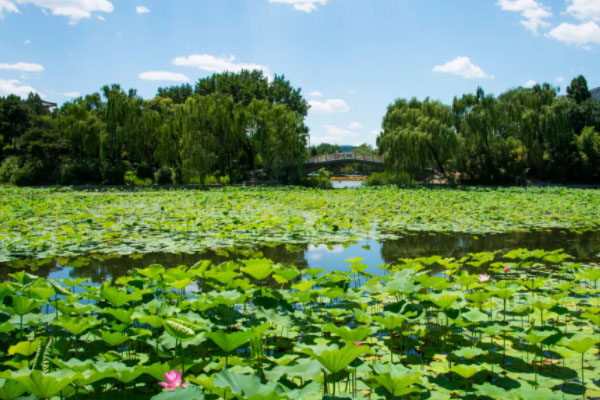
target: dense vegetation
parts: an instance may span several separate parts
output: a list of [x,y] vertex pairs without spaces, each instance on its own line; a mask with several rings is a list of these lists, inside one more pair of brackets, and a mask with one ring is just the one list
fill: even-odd
[[232,187],[208,191],[163,190],[124,192],[119,191],[89,192],[66,190],[0,188],[0,262],[22,258],[66,257],[85,254],[91,251],[107,254],[129,254],[167,252],[193,253],[203,249],[236,246],[254,246],[265,243],[295,244],[343,243],[358,237],[396,237],[407,231],[463,232],[478,234],[559,228],[570,230],[597,230],[600,226],[600,191],[562,188],[519,188],[497,189],[466,188],[461,190],[372,188],[337,191],[334,195],[330,191],[298,188],[242,188]]
[[576,77],[567,89],[567,96],[558,96],[558,89],[547,84],[537,85],[530,89],[520,88],[510,90],[497,97],[487,95],[480,89],[474,94],[468,94],[454,100],[451,107],[429,99],[422,101],[400,99],[389,106],[383,121],[383,133],[378,139],[379,151],[385,155],[386,166],[391,173],[404,172],[419,181],[436,170],[449,180],[488,184],[511,184],[523,182],[525,178],[560,181],[600,182],[600,102],[592,97],[584,77]]
[[[133,271],[115,281],[93,286],[84,279],[49,280],[24,272],[13,273],[10,280],[0,284],[0,398],[13,400],[29,393],[33,398],[120,399],[320,399],[349,398],[368,399],[569,399],[599,396],[598,330],[600,323],[597,266],[581,265],[562,252],[518,249],[505,254],[477,253],[458,259],[436,257],[405,259],[381,267],[382,277],[368,273],[360,258],[349,260],[345,270],[326,273],[316,269],[301,270],[292,265],[281,265],[264,258],[241,259],[216,265],[205,261],[193,265],[167,269],[157,264]],[[429,274],[431,266],[444,269],[444,274]]]
[[222,73],[200,80],[193,89],[190,85],[159,89],[157,97],[150,100],[141,99],[133,89],[126,92],[118,85],[104,86],[101,92],[81,97],[49,112],[36,94],[23,101],[15,95],[0,99],[0,182],[10,182],[17,185],[102,183],[113,184],[152,182],[209,183],[220,177],[222,182],[247,180],[250,171],[262,170],[266,177],[275,178],[287,164],[299,164],[305,158],[308,128],[303,124],[309,106],[300,94],[283,76],[276,76],[270,81],[259,71],[243,71],[239,73]]

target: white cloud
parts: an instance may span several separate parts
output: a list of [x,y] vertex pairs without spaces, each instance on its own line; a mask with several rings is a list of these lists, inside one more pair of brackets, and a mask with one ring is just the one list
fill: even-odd
[[325,135],[321,136],[311,137],[311,142],[317,144],[323,143],[338,144],[353,144],[358,141],[354,139],[360,136],[359,134],[353,131],[341,128],[337,126],[333,125],[324,125]]
[[0,63],[0,70],[12,70],[24,72],[40,72],[44,70],[43,66],[38,64],[26,63],[20,62],[18,63],[12,64]]
[[585,47],[590,43],[600,44],[600,27],[594,22],[590,21],[590,22],[575,25],[567,23],[563,23],[549,32],[548,36],[565,43]]
[[139,14],[143,14],[150,13],[151,11],[151,10],[144,6],[137,6],[136,9],[136,13]]
[[98,14],[97,19],[101,21],[105,21],[106,20],[105,17],[104,17],[100,15],[99,16]]
[[534,0],[498,0],[497,4],[503,11],[519,12],[523,18],[520,22],[525,28],[529,30],[536,36],[539,28],[542,27],[546,28],[550,26],[546,19],[551,18],[553,14],[548,7],[546,7]]
[[529,81],[525,82],[524,87],[527,88],[531,88],[537,84],[538,83],[534,80],[527,80]]
[[31,40],[27,39],[26,41],[25,39],[24,45],[27,46],[31,44]]
[[0,19],[4,19],[4,14],[5,10],[7,12],[18,13],[19,11],[15,4],[12,1],[8,0],[0,0]]
[[565,78],[561,76],[557,76],[559,77],[556,77],[554,81],[559,84],[561,84],[565,82]]
[[308,94],[311,96],[314,97],[323,97],[323,94],[321,92],[317,91],[314,91]]
[[310,109],[309,111],[314,113],[325,114],[335,113],[346,112],[350,111],[350,108],[343,99],[330,99],[323,102],[317,101],[309,101]]
[[139,78],[144,80],[157,81],[167,81],[186,82],[190,79],[184,74],[166,71],[148,71],[139,74]]
[[173,60],[173,64],[177,66],[194,67],[201,70],[220,73],[225,71],[234,72],[239,72],[242,70],[261,70],[268,78],[271,75],[268,67],[259,64],[249,63],[240,63],[235,61],[235,56],[231,55],[227,58],[223,57],[218,57],[206,54],[197,54],[184,57],[178,57]]
[[378,130],[371,130],[370,133],[375,136],[378,136],[381,132]]
[[329,0],[269,0],[269,3],[277,3],[288,4],[292,5],[296,10],[305,12],[309,13],[317,9],[319,5],[323,5],[327,4]]
[[354,121],[356,122],[353,122],[348,125],[348,129],[353,130],[358,130],[363,129],[363,125],[361,123]]
[[567,0],[568,3],[572,3],[567,7],[567,12],[574,16],[576,18],[584,21],[591,20],[596,21],[600,21],[600,1],[596,0]]
[[13,94],[23,98],[27,97],[29,93],[38,93],[33,87],[25,85],[21,86],[18,84],[21,83],[17,80],[10,80],[0,79],[0,95],[4,96],[7,95]]
[[0,0],[0,19],[4,10],[11,12],[19,12],[15,4],[30,4],[42,8],[42,12],[50,11],[52,15],[69,17],[69,24],[75,24],[82,19],[91,17],[92,13],[97,12],[112,12],[114,8],[111,1],[105,0]]
[[455,75],[460,76],[466,79],[471,79],[475,78],[480,79],[494,79],[494,76],[488,75],[483,71],[481,67],[474,65],[468,57],[458,57],[451,61],[450,61],[443,65],[435,66],[433,69],[434,72],[450,73]]
[[62,93],[63,95],[63,96],[71,98],[76,98],[81,96],[79,92],[75,91],[70,91],[72,92],[66,92]]

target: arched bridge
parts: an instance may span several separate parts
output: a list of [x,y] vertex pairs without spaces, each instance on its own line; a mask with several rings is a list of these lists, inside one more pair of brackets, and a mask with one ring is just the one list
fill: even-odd
[[350,163],[357,163],[375,166],[383,168],[384,164],[384,160],[383,156],[375,155],[351,153],[338,153],[334,154],[318,155],[307,159],[304,164],[304,170],[306,174],[324,167]]

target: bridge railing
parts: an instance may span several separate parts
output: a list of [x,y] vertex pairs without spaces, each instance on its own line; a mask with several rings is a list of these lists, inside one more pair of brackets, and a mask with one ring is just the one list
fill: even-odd
[[377,155],[366,154],[344,153],[337,153],[333,154],[318,155],[313,157],[307,160],[307,164],[314,164],[333,161],[344,160],[352,160],[372,162],[379,163],[383,163],[384,159],[383,156]]

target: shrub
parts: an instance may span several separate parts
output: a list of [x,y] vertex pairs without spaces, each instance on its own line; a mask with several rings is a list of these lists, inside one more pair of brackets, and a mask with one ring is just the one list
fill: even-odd
[[411,177],[407,173],[403,172],[396,173],[384,172],[377,172],[379,173],[374,173],[367,178],[365,182],[365,186],[383,186],[387,185],[408,186],[414,183]]
[[154,179],[154,172],[152,166],[145,162],[141,162],[143,163],[139,164],[136,170],[136,176],[141,179],[144,180],[150,179],[152,182]]
[[218,180],[218,178],[213,175],[210,175],[205,178],[204,184],[209,185],[214,185],[219,183]]
[[4,183],[8,183],[12,181],[13,175],[18,171],[19,167],[19,158],[16,156],[10,156],[5,159],[0,167],[0,182]]
[[92,183],[100,183],[102,179],[99,163],[92,161],[79,161],[77,162],[68,162],[61,165],[60,172],[60,183],[64,185],[76,185]]
[[219,183],[225,185],[229,184],[230,182],[230,177],[226,175],[227,176],[223,176],[219,177]]
[[142,179],[138,177],[136,173],[133,171],[127,171],[124,177],[124,181],[126,185],[141,186],[145,186],[152,185],[153,181],[151,179],[145,178],[147,179]]
[[29,186],[38,185],[44,183],[47,173],[44,169],[42,163],[36,160],[37,161],[28,161],[20,168],[14,172],[11,178],[11,183],[12,183],[18,186]]
[[123,162],[118,161],[116,162],[107,162],[103,163],[102,170],[102,183],[106,185],[123,185],[124,181],[125,171],[126,171],[125,166]]
[[173,176],[171,169],[166,167],[162,167],[156,174],[156,182],[159,184],[163,185],[168,184],[172,184],[173,182]]
[[301,185],[307,187],[312,188],[327,189],[331,189],[333,186],[330,179],[321,177],[309,177],[307,178],[303,178],[301,181]]

